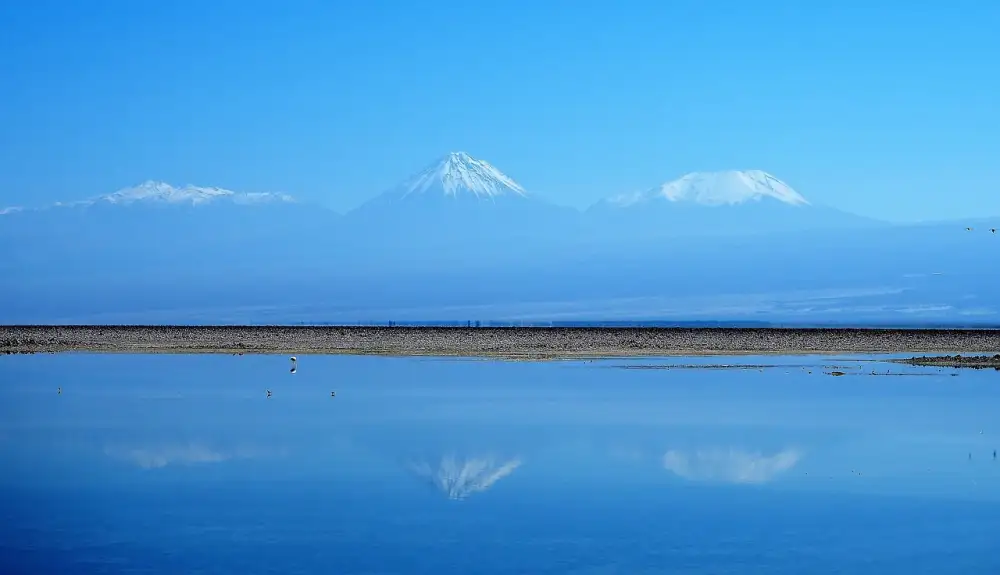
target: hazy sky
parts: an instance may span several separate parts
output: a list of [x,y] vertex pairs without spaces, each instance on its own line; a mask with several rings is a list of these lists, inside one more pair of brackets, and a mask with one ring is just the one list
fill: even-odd
[[902,220],[1000,214],[999,75],[994,72],[1000,51],[1000,3],[966,0],[948,2],[629,0],[606,2],[579,0],[432,1],[174,0],[168,2],[32,0],[0,2],[0,204],[33,204],[105,193],[149,179],[253,191],[284,191],[346,209],[387,188],[448,151],[462,150],[489,161],[531,190],[558,202],[583,206],[607,195],[648,187],[695,170],[759,168],[781,177],[809,199],[861,213]]

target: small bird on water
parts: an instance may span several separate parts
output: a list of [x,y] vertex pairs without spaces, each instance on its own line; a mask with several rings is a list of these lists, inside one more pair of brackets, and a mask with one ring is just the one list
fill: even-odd
[[335,397],[335,391],[331,391],[331,397]]
[[266,391],[266,395],[269,399],[272,395],[272,394],[271,390],[267,389]]
[[61,395],[62,391],[61,385],[59,388],[58,386],[57,393]]

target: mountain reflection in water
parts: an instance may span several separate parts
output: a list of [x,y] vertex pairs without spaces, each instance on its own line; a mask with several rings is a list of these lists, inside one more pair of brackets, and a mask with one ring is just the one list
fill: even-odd
[[509,475],[522,464],[517,459],[500,463],[488,458],[457,459],[453,456],[443,457],[436,467],[425,462],[413,463],[410,467],[415,474],[428,481],[451,499],[460,500],[474,493],[485,491],[500,479]]

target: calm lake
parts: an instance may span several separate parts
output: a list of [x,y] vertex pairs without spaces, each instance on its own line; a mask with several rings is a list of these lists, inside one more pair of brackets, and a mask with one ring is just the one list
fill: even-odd
[[[1000,372],[913,368],[855,358],[765,357],[527,362],[300,355],[295,374],[286,356],[64,354],[0,357],[0,569],[1,573],[326,574],[827,574],[1000,574],[1000,403]],[[755,367],[692,369],[690,364],[747,364]]]

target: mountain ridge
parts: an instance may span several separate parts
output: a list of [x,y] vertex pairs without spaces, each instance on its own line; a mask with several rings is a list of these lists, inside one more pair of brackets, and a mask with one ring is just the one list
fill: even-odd
[[239,205],[254,205],[272,203],[298,203],[297,199],[288,194],[273,192],[238,192],[214,186],[197,186],[190,184],[175,186],[165,182],[153,180],[147,180],[139,184],[119,189],[113,192],[79,200],[65,201],[61,200],[39,206],[13,206],[0,209],[0,215],[61,208],[83,208],[102,205],[115,206],[149,205],[200,206],[226,201]]

